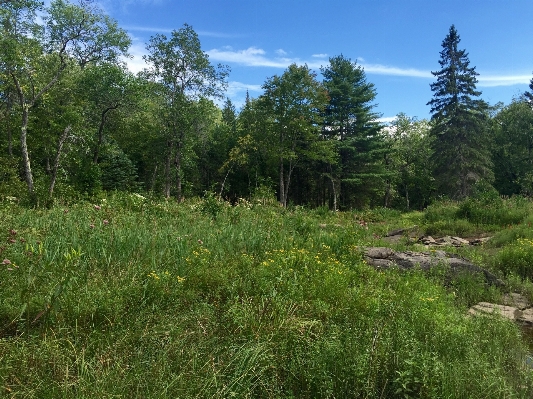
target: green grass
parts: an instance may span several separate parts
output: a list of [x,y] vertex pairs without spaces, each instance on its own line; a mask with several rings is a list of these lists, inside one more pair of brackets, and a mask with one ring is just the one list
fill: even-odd
[[470,398],[531,397],[533,390],[532,372],[523,365],[527,349],[516,326],[499,319],[465,316],[469,294],[476,299],[496,295],[479,282],[463,279],[445,288],[440,279],[420,273],[378,272],[363,262],[362,247],[375,244],[390,227],[408,226],[422,218],[420,214],[404,215],[385,209],[360,212],[333,213],[326,210],[282,209],[273,205],[243,201],[235,208],[209,197],[180,204],[141,198],[133,195],[116,194],[96,204],[84,203],[44,210],[28,210],[9,203],[0,203],[1,258],[11,261],[0,268],[0,389],[4,397],[51,398],[178,398],[317,398],[350,397],[381,398],[420,398],[466,397]]

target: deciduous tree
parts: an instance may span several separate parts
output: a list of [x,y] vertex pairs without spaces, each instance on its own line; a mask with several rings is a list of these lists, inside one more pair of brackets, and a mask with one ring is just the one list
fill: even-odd
[[21,150],[27,186],[30,193],[34,192],[34,182],[27,140],[30,111],[44,95],[56,85],[69,65],[77,64],[82,67],[88,64],[104,61],[117,62],[119,56],[125,54],[130,43],[129,37],[116,23],[95,6],[93,0],[80,0],[79,5],[62,0],[53,0],[45,12],[42,21],[36,18],[37,11],[41,10],[42,3],[34,0],[8,2],[2,4],[0,16],[3,31],[0,49],[0,61],[2,71],[14,84],[21,120]]
[[494,140],[493,157],[495,176],[495,188],[502,194],[507,195],[520,194],[533,195],[533,110],[528,102],[524,101],[524,98],[519,98],[499,111],[493,119],[492,123]]
[[292,63],[280,77],[276,75],[268,79],[263,85],[264,92],[259,101],[269,120],[271,137],[273,145],[273,155],[278,158],[279,172],[279,201],[282,206],[287,206],[291,177],[295,167],[302,158],[309,158],[320,159],[328,156],[326,149],[318,140],[321,126],[321,114],[327,102],[327,96],[324,87],[316,80],[316,76],[306,65],[301,66]]
[[161,34],[151,37],[147,49],[150,53],[143,58],[149,65],[148,76],[161,85],[161,94],[166,100],[166,109],[163,116],[168,127],[166,172],[167,180],[165,191],[165,196],[170,197],[170,164],[174,163],[176,170],[176,196],[179,201],[182,197],[182,158],[186,139],[193,124],[194,115],[192,111],[194,107],[192,103],[198,101],[201,97],[212,98],[221,97],[227,84],[226,80],[229,70],[226,66],[220,65],[214,66],[210,63],[208,55],[202,50],[198,36],[191,26],[185,24],[183,28],[172,31],[170,39]]

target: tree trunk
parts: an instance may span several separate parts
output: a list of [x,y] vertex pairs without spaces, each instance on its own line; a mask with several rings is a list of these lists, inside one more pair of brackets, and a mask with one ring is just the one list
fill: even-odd
[[154,172],[153,172],[150,184],[150,192],[153,192],[155,187],[156,178],[157,174],[158,164],[156,164],[154,168]]
[[384,207],[387,208],[389,207],[390,199],[391,193],[390,195],[391,189],[391,183],[389,179],[386,184],[386,188],[384,202]]
[[168,148],[168,152],[167,157],[165,164],[165,198],[170,198],[171,182],[170,173],[171,169],[171,165],[172,151],[173,144],[172,140],[168,140],[167,144]]
[[219,195],[219,200],[223,199],[222,198],[222,194],[224,190],[225,185],[227,178],[231,172],[233,167],[233,164],[228,170],[225,176],[221,185],[221,189]]
[[11,158],[13,155],[13,138],[11,126],[11,102],[12,100],[11,95],[8,95],[8,99],[6,111],[6,124],[8,143],[8,154]]
[[72,126],[68,125],[63,132],[59,139],[56,155],[52,169],[52,175],[49,189],[49,193],[50,197],[52,197],[57,177],[57,173],[60,161],[60,158],[63,146],[68,137],[71,127]]
[[284,207],[288,206],[287,205],[288,199],[288,193],[290,185],[291,177],[294,167],[292,161],[290,162],[289,163],[289,169],[285,183],[284,187],[285,191],[284,196]]
[[280,204],[284,207],[286,207],[285,189],[284,182],[284,174],[283,157],[280,157],[280,162],[279,183],[279,194],[280,200],[279,198]]
[[21,140],[21,149],[23,161],[24,170],[25,178],[27,185],[29,193],[32,194],[34,193],[34,187],[33,176],[31,168],[31,163],[27,145],[27,132],[29,117],[29,106],[25,104],[22,104],[22,111]]
[[99,154],[101,146],[103,142],[103,133],[105,124],[107,119],[107,115],[109,111],[116,109],[120,106],[118,105],[114,105],[116,106],[109,107],[104,110],[101,115],[101,120],[99,126],[97,138],[97,143],[95,147],[93,158],[93,163],[96,164],[98,163]]
[[406,206],[408,211],[410,209],[410,205],[409,194],[407,183],[405,186],[406,202]]
[[176,182],[176,190],[177,188],[176,197],[177,201],[180,202],[182,201],[182,188],[181,167],[181,154],[180,147],[181,147],[178,143],[178,149],[176,153],[175,162],[176,169],[177,173]]
[[178,142],[178,146],[176,150],[176,158],[174,162],[176,166],[176,198],[180,203],[183,199],[181,188],[182,183],[181,180],[181,151],[183,147],[183,133],[181,133]]
[[326,174],[326,176],[330,179],[332,187],[333,195],[333,209],[336,213],[337,209],[337,189],[335,185],[335,181],[332,174],[332,169],[330,164],[330,173]]

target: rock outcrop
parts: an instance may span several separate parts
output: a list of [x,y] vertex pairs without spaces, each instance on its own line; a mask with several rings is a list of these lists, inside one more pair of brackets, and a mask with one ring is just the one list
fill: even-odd
[[468,313],[471,315],[495,315],[503,317],[518,323],[523,326],[528,327],[533,327],[533,308],[523,296],[517,293],[512,293],[504,296],[503,301],[506,304],[498,304],[483,302],[477,304],[470,308]]
[[428,252],[400,251],[395,251],[390,248],[384,247],[370,247],[365,249],[365,261],[370,265],[378,269],[387,269],[392,267],[396,267],[402,269],[411,269],[417,267],[423,270],[428,270],[437,266],[443,266],[448,268],[452,274],[456,274],[460,272],[478,273],[483,274],[487,282],[493,285],[501,286],[506,285],[492,273],[455,254],[451,254],[441,250],[437,250]]

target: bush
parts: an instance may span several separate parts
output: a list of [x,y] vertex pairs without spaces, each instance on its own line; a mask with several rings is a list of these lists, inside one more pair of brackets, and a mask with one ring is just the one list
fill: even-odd
[[13,157],[0,157],[0,198],[4,199],[8,197],[13,198],[20,199],[21,195],[23,197],[27,196],[27,186],[21,178],[19,174],[17,160]]
[[506,276],[513,274],[525,279],[533,280],[533,239],[519,238],[516,242],[503,248],[496,256],[494,262],[495,268],[501,271]]
[[471,198],[467,199],[460,204],[457,213],[457,218],[463,218],[474,224],[483,225],[487,225],[504,226],[519,223],[527,216],[530,210],[529,204],[519,197],[508,200],[504,200],[498,197],[488,197],[486,198]]

